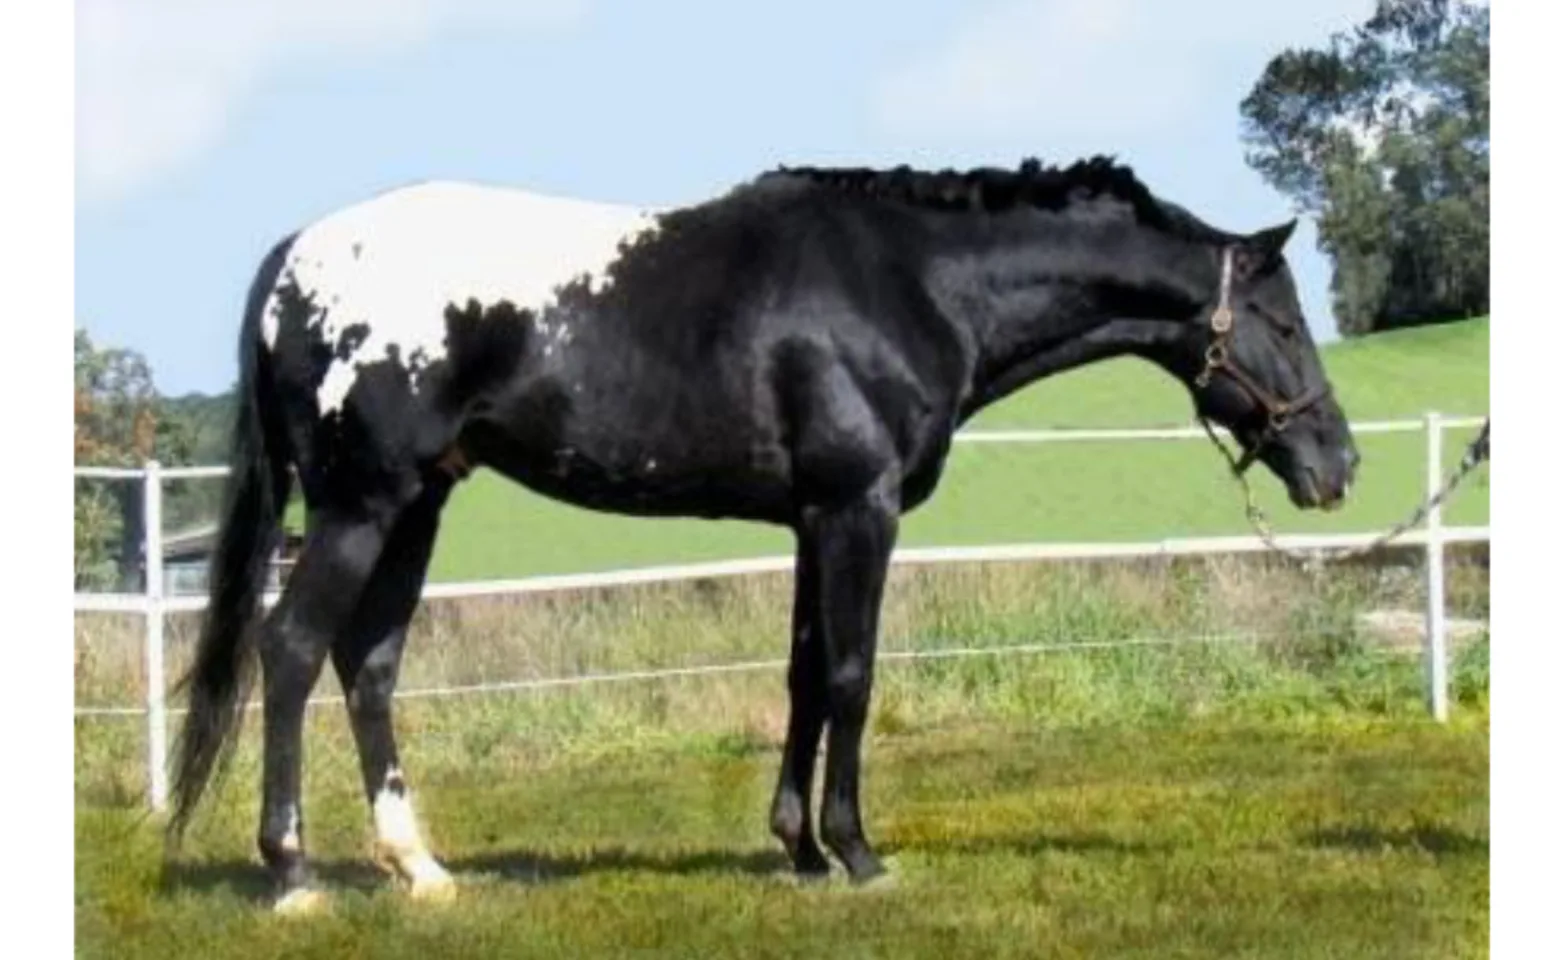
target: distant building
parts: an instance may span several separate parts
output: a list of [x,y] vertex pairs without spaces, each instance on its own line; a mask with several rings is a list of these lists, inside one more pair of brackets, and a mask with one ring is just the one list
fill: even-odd
[[[163,587],[165,596],[206,595],[208,588],[208,571],[217,533],[217,525],[209,525],[166,535],[163,539]],[[265,589],[269,591],[280,591],[297,559],[303,538],[300,534],[289,531],[269,564]]]

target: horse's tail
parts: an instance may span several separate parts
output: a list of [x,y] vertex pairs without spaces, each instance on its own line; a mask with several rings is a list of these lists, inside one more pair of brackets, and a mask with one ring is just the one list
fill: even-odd
[[291,243],[291,237],[276,246],[261,265],[249,291],[240,339],[236,413],[220,529],[210,567],[208,605],[193,661],[175,689],[188,691],[188,710],[175,749],[172,814],[167,830],[177,841],[217,767],[226,767],[230,744],[241,719],[241,698],[248,695],[254,641],[252,627],[263,591],[269,556],[275,543],[290,484],[288,444],[273,385],[270,354],[261,341],[261,318]]

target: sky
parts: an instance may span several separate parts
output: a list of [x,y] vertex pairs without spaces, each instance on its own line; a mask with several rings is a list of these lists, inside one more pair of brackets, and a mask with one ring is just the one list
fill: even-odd
[[[275,240],[333,210],[399,184],[428,179],[465,179],[599,201],[660,206],[704,199],[779,164],[1010,166],[1031,155],[1056,164],[1103,152],[1131,165],[1154,191],[1226,230],[1249,231],[1284,221],[1295,212],[1244,163],[1237,106],[1271,56],[1288,47],[1315,46],[1371,13],[1373,0],[1267,4],[1244,0],[917,0],[759,4],[703,0],[76,0],[75,319],[99,343],[143,352],[164,394],[222,391],[234,382],[240,309],[255,268]],[[1306,314],[1320,339],[1333,339],[1328,266],[1305,219],[1288,248]]]

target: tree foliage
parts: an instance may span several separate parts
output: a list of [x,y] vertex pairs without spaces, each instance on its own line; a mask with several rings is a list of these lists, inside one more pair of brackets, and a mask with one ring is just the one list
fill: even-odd
[[1488,310],[1489,164],[1489,12],[1486,6],[1458,0],[1379,0],[1373,16],[1350,31],[1334,34],[1325,50],[1286,50],[1272,59],[1240,106],[1247,162],[1305,213],[1317,216],[1321,248],[1333,262],[1332,295],[1341,332],[1350,335],[1399,326],[1478,315]]
[[[79,466],[140,466],[151,458],[171,463],[187,463],[194,443],[193,434],[185,420],[168,414],[156,390],[150,367],[140,354],[132,350],[96,347],[84,329],[75,331],[74,462]],[[75,578],[78,588],[137,589],[140,573],[139,547],[142,541],[142,489],[135,481],[78,480],[75,495]]]

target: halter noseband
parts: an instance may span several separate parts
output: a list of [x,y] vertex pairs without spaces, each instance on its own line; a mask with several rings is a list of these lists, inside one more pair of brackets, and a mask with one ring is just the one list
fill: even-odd
[[[1241,474],[1249,468],[1266,445],[1275,441],[1294,416],[1317,403],[1329,394],[1329,386],[1315,387],[1290,400],[1280,400],[1230,359],[1230,340],[1235,320],[1230,301],[1234,249],[1230,246],[1223,251],[1222,272],[1218,305],[1211,316],[1210,325],[1214,338],[1206,348],[1204,369],[1195,377],[1194,384],[1201,389],[1209,387],[1212,376],[1217,371],[1223,372],[1267,412],[1267,425],[1258,440],[1235,461],[1228,455],[1235,471]],[[1209,433],[1212,429],[1203,415],[1200,420]]]

